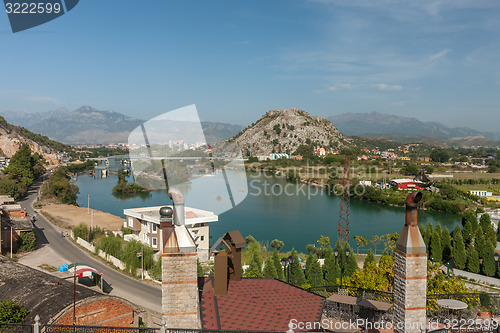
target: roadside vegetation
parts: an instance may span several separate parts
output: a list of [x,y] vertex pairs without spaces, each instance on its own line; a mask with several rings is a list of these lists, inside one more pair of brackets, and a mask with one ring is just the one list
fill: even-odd
[[21,148],[11,157],[9,166],[5,168],[0,176],[0,193],[10,196],[16,200],[25,196],[30,185],[40,176],[45,172],[45,160],[42,155],[36,153],[32,153],[28,145],[22,144]]

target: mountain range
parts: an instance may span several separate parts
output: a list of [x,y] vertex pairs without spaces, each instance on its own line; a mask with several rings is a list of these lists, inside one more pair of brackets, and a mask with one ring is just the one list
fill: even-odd
[[[434,142],[456,147],[469,147],[473,146],[500,147],[500,133],[484,132],[465,127],[457,127],[451,128],[436,122],[425,122],[412,117],[408,117],[372,112],[370,113],[346,113],[328,117],[334,128],[344,135],[378,139],[383,138],[403,143],[416,142]],[[32,113],[24,112],[3,112],[3,116],[9,123],[24,127],[34,132],[47,136],[51,139],[68,144],[100,144],[126,142],[131,131],[144,122],[144,120],[127,116],[111,110],[101,111],[89,106],[84,106],[73,111],[62,108],[47,112]],[[233,137],[243,130],[243,126],[224,123],[204,121],[202,125],[207,142],[211,144]],[[261,138],[261,143],[265,145],[265,140],[274,140],[279,139],[283,146],[289,146],[294,141],[283,137],[267,138],[274,132],[267,129],[268,135]],[[288,111],[283,114],[285,121],[292,125],[296,122],[290,114],[301,110],[293,109],[285,109],[297,111]],[[259,144],[250,140],[251,145]],[[248,131],[259,136],[258,132]]]
[[[52,139],[68,144],[104,144],[126,142],[131,131],[142,124],[145,120],[129,117],[117,112],[109,110],[103,111],[98,110],[90,106],[84,106],[72,111],[62,108],[47,112],[32,113],[24,112],[4,112],[3,115],[7,121],[15,125],[24,127],[34,132],[47,136]],[[232,137],[242,129],[242,126],[229,124],[213,122],[201,122],[207,142],[212,143]]]
[[467,138],[469,144],[475,141],[491,144],[499,144],[494,142],[500,139],[500,133],[484,132],[465,127],[457,127],[451,128],[436,122],[424,122],[412,117],[408,117],[371,112],[372,113],[345,113],[333,116],[327,118],[343,133],[347,135],[376,138],[384,138],[402,142],[419,141],[443,141],[451,144],[462,141],[456,138]]

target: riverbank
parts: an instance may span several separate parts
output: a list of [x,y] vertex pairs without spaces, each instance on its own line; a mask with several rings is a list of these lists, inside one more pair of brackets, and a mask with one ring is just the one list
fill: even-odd
[[53,223],[62,228],[67,229],[71,229],[83,223],[88,225],[92,222],[92,227],[98,227],[105,230],[120,230],[124,224],[125,219],[108,213],[93,209],[88,210],[87,207],[79,207],[72,205],[60,204],[43,202],[39,202],[34,206],[37,210]]

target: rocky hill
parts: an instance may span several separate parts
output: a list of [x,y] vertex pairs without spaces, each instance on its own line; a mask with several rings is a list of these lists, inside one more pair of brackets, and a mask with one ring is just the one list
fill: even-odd
[[40,135],[29,131],[24,128],[18,126],[14,126],[8,123],[4,118],[0,116],[0,156],[10,157],[16,153],[24,142],[27,144],[33,152],[36,152],[44,156],[49,163],[49,165],[58,165],[57,152],[64,150],[67,147],[60,143],[51,140],[46,137]]
[[325,148],[338,150],[344,147],[352,145],[352,140],[338,131],[332,123],[324,118],[312,116],[306,112],[295,108],[275,110],[269,111],[253,124],[242,131],[227,142],[236,142],[244,154],[248,154],[251,150],[251,156],[267,155],[271,153],[293,153],[300,145],[307,144],[318,144]]

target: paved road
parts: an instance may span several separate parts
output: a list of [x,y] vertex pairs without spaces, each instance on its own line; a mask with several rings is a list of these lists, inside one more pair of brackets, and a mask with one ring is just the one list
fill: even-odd
[[37,198],[38,190],[42,181],[37,181],[31,186],[28,197],[19,202],[23,208],[25,208],[30,216],[36,216],[35,231],[39,245],[44,246],[50,246],[52,250],[59,254],[71,262],[81,262],[86,263],[92,266],[102,273],[105,280],[112,288],[111,295],[122,297],[138,305],[161,313],[161,287],[147,284],[140,282],[112,269],[96,260],[73,244],[68,239],[61,237],[61,229],[53,225],[49,222],[40,214],[35,213],[33,207],[33,203]]

